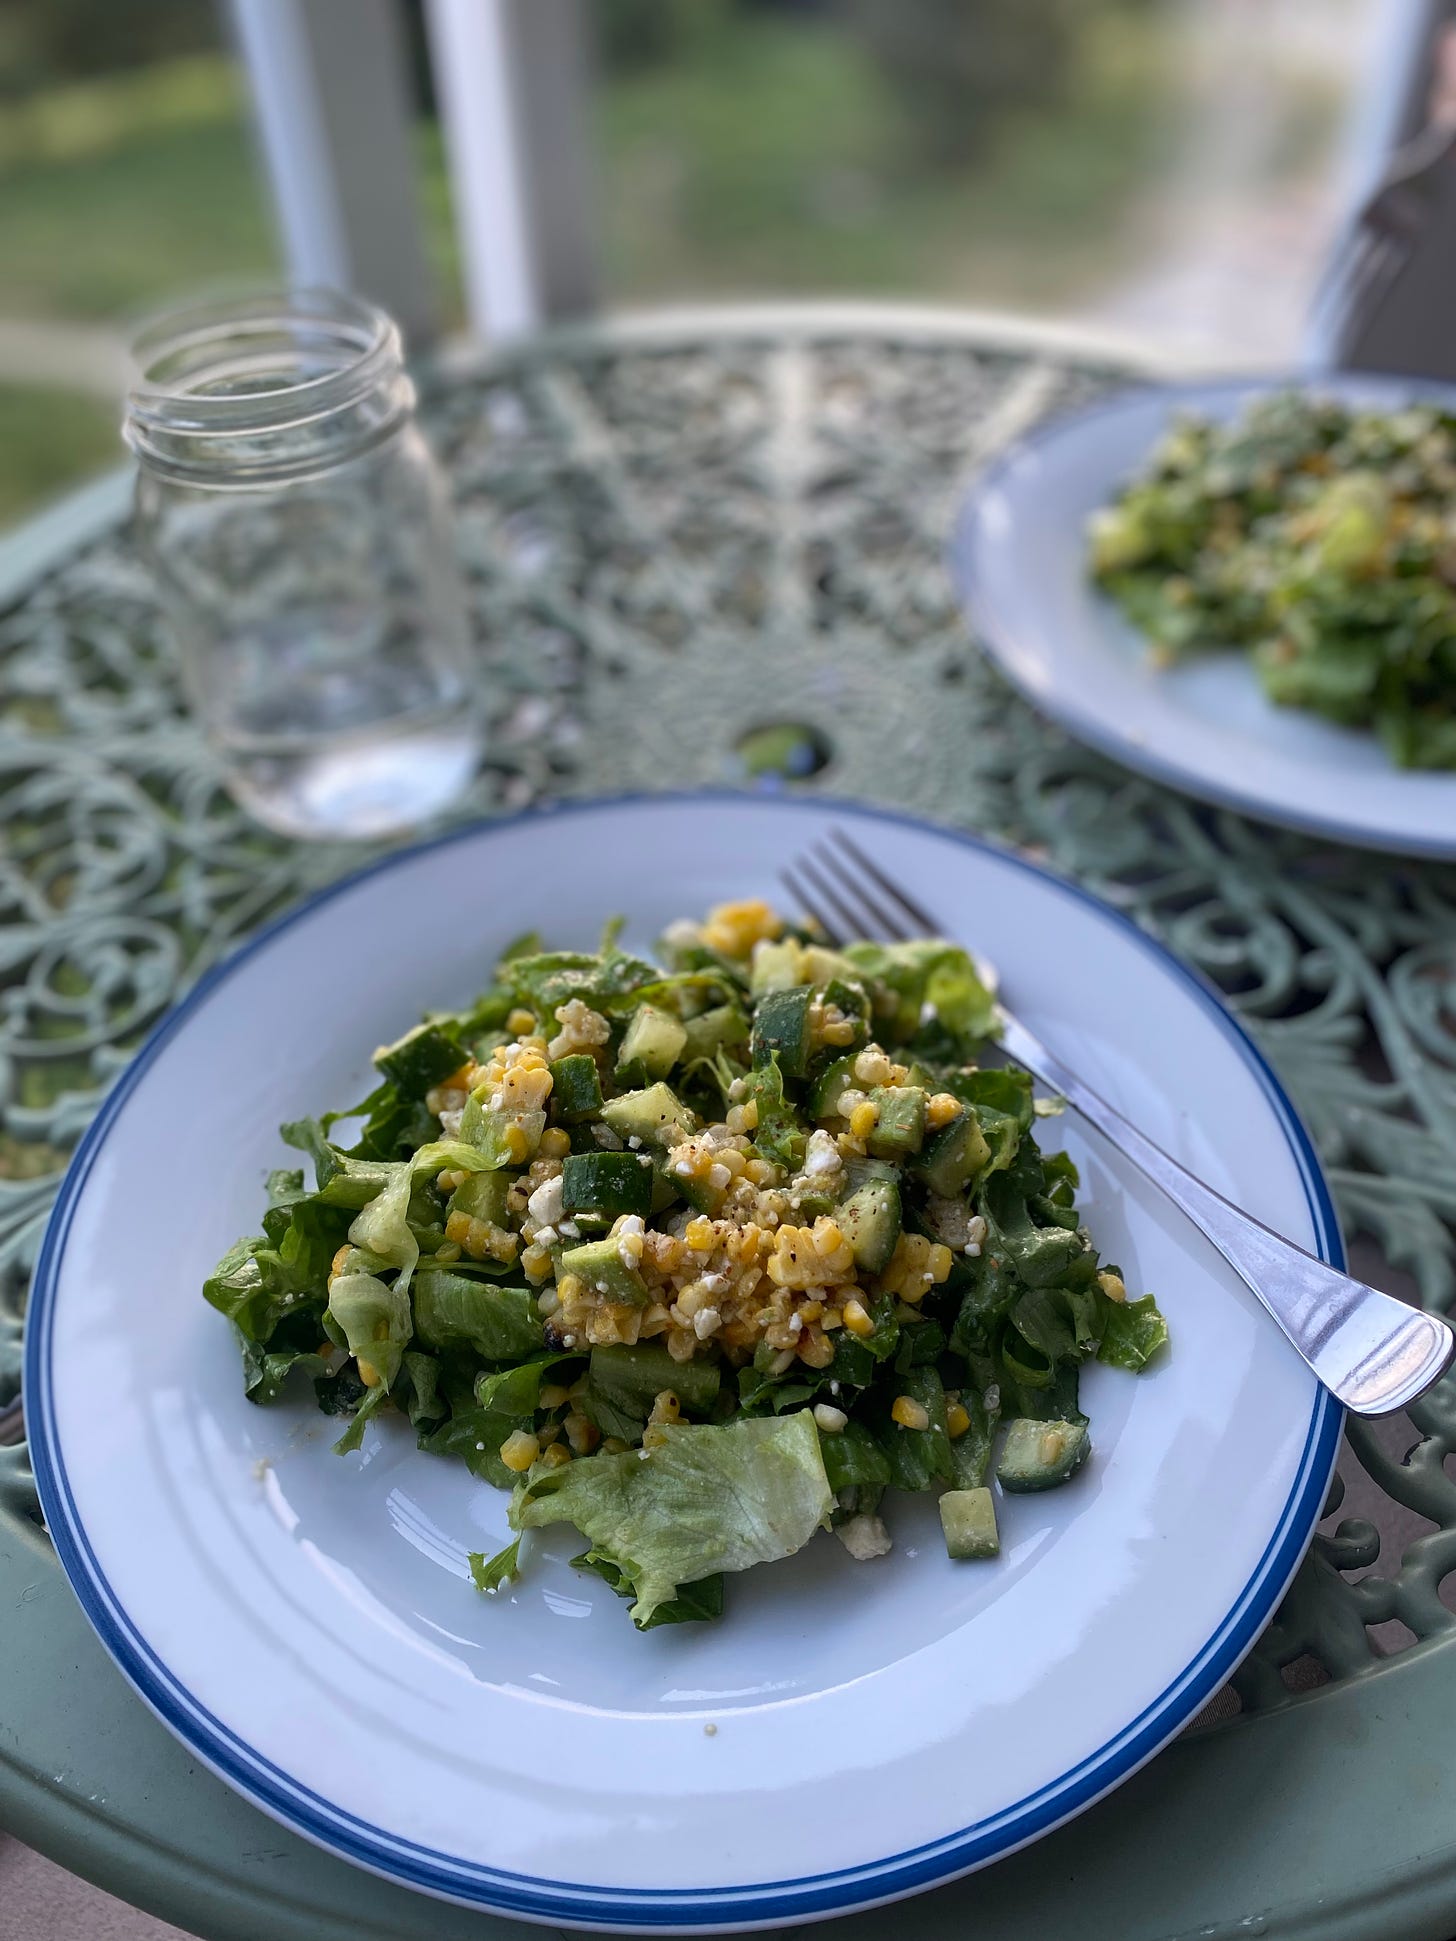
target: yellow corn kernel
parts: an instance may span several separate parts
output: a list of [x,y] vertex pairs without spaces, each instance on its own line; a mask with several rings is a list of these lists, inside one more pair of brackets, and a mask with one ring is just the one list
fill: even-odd
[[530,1143],[524,1128],[517,1124],[510,1124],[505,1129],[504,1140],[508,1161],[513,1165],[523,1163],[529,1155]]
[[554,1158],[563,1158],[571,1152],[570,1135],[564,1129],[552,1127],[542,1133],[537,1152],[543,1157]]
[[458,1243],[446,1240],[437,1247],[435,1257],[439,1261],[449,1263],[458,1260],[461,1256],[462,1249]]
[[537,1022],[535,1014],[524,1008],[516,1008],[509,1013],[506,1023],[507,1029],[519,1038],[528,1036],[535,1031]]
[[563,1303],[578,1303],[586,1296],[586,1284],[579,1276],[569,1272],[558,1275],[556,1291]]
[[548,1469],[563,1466],[572,1460],[571,1452],[562,1442],[554,1441],[542,1451],[540,1459],[542,1467]]
[[685,1329],[674,1325],[668,1329],[666,1341],[669,1354],[676,1362],[683,1363],[692,1359],[698,1346],[697,1337],[690,1327]]
[[603,1453],[610,1454],[621,1454],[627,1450],[628,1444],[623,1439],[615,1437],[606,1437],[601,1445]]
[[929,1414],[923,1405],[909,1396],[901,1395],[895,1399],[891,1409],[892,1419],[903,1428],[922,1431],[929,1427]]
[[778,1170],[773,1163],[762,1159],[753,1159],[748,1162],[745,1170],[748,1178],[759,1187],[770,1185],[776,1180]]
[[330,1284],[343,1273],[348,1257],[353,1250],[351,1243],[345,1242],[336,1252],[331,1261],[328,1278]]
[[639,1338],[649,1339],[661,1333],[669,1326],[670,1316],[668,1307],[659,1301],[648,1305],[642,1312],[639,1334]]
[[823,1303],[818,1300],[812,1300],[803,1304],[798,1310],[802,1320],[805,1324],[821,1322],[824,1312]]
[[565,1423],[566,1439],[575,1455],[590,1454],[600,1440],[600,1433],[584,1414],[574,1411],[567,1415]]
[[838,1048],[846,1047],[852,1043],[856,1034],[856,1021],[839,1010],[838,1006],[830,1006],[826,1009],[818,1030],[819,1039],[826,1046]]
[[829,1217],[821,1216],[816,1222],[812,1232],[812,1240],[815,1251],[822,1257],[827,1257],[845,1245],[844,1236],[838,1225]]
[[681,1404],[676,1394],[670,1390],[663,1390],[656,1393],[648,1423],[655,1425],[677,1423],[681,1417]]
[[1127,1295],[1125,1284],[1121,1276],[1109,1270],[1098,1273],[1097,1280],[1100,1290],[1111,1300],[1119,1303],[1126,1301]]
[[684,1236],[687,1246],[696,1252],[711,1252],[716,1243],[716,1231],[712,1222],[700,1216],[691,1220],[686,1227]]
[[858,1139],[866,1139],[878,1123],[878,1108],[871,1100],[866,1100],[853,1108],[849,1121],[851,1134]]
[[512,1433],[500,1446],[498,1454],[505,1466],[516,1473],[523,1473],[535,1463],[541,1453],[536,1437],[523,1429]]
[[842,1312],[843,1324],[852,1334],[863,1338],[874,1332],[874,1324],[870,1315],[859,1300],[851,1298],[845,1305]]
[[674,1236],[648,1231],[646,1253],[652,1264],[663,1274],[675,1273],[683,1264],[684,1248],[683,1242]]
[[844,1314],[842,1309],[838,1307],[829,1307],[824,1310],[821,1322],[822,1327],[826,1333],[836,1330],[844,1324]]
[[784,927],[782,921],[767,903],[759,898],[722,903],[712,908],[702,928],[702,940],[709,948],[735,958],[747,958],[757,942],[778,937]]
[[372,1363],[362,1358],[358,1358],[357,1365],[360,1379],[367,1388],[374,1388],[380,1386],[382,1378]]
[[446,1169],[440,1170],[436,1177],[436,1185],[441,1194],[450,1196],[470,1175],[463,1169]]
[[543,1409],[550,1410],[562,1406],[568,1399],[568,1389],[560,1384],[548,1384],[539,1389],[538,1404]]
[[947,1093],[936,1093],[928,1099],[926,1113],[926,1124],[929,1129],[938,1129],[948,1124],[959,1115],[962,1109],[961,1105],[954,1095]]
[[833,1344],[818,1325],[811,1325],[803,1328],[798,1339],[797,1352],[798,1358],[808,1366],[817,1370],[825,1368],[833,1361],[835,1352]]
[[551,1277],[553,1262],[549,1249],[534,1245],[527,1247],[521,1255],[520,1263],[529,1282],[533,1285],[540,1285]]
[[941,1284],[948,1278],[953,1262],[953,1256],[949,1247],[936,1242],[931,1246],[924,1264],[924,1272],[928,1273],[935,1284]]
[[747,1131],[751,1132],[757,1129],[759,1122],[759,1108],[756,1100],[750,1099],[743,1103],[739,1109],[742,1115],[743,1128]]
[[951,1440],[957,1439],[968,1431],[971,1421],[968,1411],[958,1401],[948,1405],[946,1413],[947,1434]]

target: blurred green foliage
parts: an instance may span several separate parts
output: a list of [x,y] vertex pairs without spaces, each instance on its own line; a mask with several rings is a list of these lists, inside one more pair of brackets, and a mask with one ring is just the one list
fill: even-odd
[[75,481],[120,460],[117,410],[100,399],[62,389],[0,383],[0,525],[6,524]]
[[[608,299],[619,304],[714,296],[878,294],[1006,306],[1073,302],[1117,272],[1128,212],[1158,166],[1166,121],[1169,0],[587,0],[602,38],[600,217]],[[267,197],[253,156],[243,88],[208,0],[0,0],[0,313],[125,329],[138,313],[204,289],[272,275],[278,259]],[[55,394],[8,423],[0,448],[0,503],[9,511],[112,449],[104,408],[77,397],[48,457],[47,411],[61,411]],[[422,118],[418,145],[428,248],[458,321],[458,274],[442,145],[433,122]],[[15,379],[0,353],[0,385]]]
[[218,17],[209,0],[6,0],[0,11],[0,95],[12,98],[58,81],[156,63],[216,47],[219,39]]

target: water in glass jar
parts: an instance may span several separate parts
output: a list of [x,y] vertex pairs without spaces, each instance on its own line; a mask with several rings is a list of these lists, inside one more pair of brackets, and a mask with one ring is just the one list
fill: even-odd
[[206,657],[201,708],[233,795],[258,818],[283,833],[304,838],[371,838],[406,829],[441,811],[467,783],[480,753],[481,735],[459,667],[419,612],[404,617],[377,593],[364,601],[305,599],[265,621],[244,608],[237,625],[214,627]]
[[480,739],[457,707],[412,717],[397,717],[377,727],[327,736],[312,734],[243,735],[235,731],[215,738],[234,796],[265,824],[283,833],[302,838],[332,837],[362,839],[382,836],[428,819],[446,806],[466,785],[478,759]]

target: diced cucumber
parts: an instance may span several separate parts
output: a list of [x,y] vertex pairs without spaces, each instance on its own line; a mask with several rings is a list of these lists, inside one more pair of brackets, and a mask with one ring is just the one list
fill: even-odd
[[841,1094],[855,1085],[853,1068],[854,1058],[852,1054],[834,1060],[815,1079],[810,1095],[810,1114],[816,1120],[824,1120],[836,1115]]
[[629,1345],[602,1346],[591,1349],[589,1369],[591,1386],[625,1414],[646,1418],[657,1394],[667,1389],[676,1395],[684,1412],[697,1417],[708,1413],[719,1395],[720,1371],[716,1363],[697,1358],[684,1363],[676,1362],[658,1341]]
[[968,1183],[978,1175],[992,1155],[975,1114],[964,1110],[959,1116],[933,1134],[922,1150],[915,1170],[935,1194],[947,1199],[955,1199]]
[[866,1140],[868,1151],[877,1158],[892,1159],[919,1152],[924,1139],[927,1099],[923,1089],[908,1087],[874,1088],[867,1096],[880,1112],[876,1124]]
[[985,1559],[999,1555],[999,1537],[993,1497],[988,1487],[944,1491],[939,1500],[940,1516],[948,1555],[954,1559]]
[[680,1197],[677,1188],[681,1182],[675,1181],[659,1158],[653,1165],[650,1213],[653,1217],[664,1211]]
[[1072,1476],[1084,1464],[1091,1447],[1086,1425],[1067,1421],[1017,1418],[1009,1422],[996,1472],[1003,1489],[1021,1494],[1057,1486]]
[[780,942],[762,941],[754,949],[750,978],[750,989],[755,998],[774,992],[783,991],[808,982],[803,966],[804,950],[795,939],[787,938]]
[[870,1004],[862,985],[848,982],[836,976],[825,984],[822,991],[822,1000],[826,1007],[834,1006],[855,1024],[855,1044],[862,1045],[869,1035]]
[[619,1216],[633,1214],[646,1218],[651,1210],[653,1175],[651,1161],[646,1153],[607,1151],[568,1155],[563,1161],[562,1211],[569,1217],[584,1215],[610,1222]]
[[890,1161],[855,1155],[845,1157],[844,1168],[848,1190],[853,1191],[869,1181],[889,1181],[898,1185],[900,1178],[900,1168]]
[[864,991],[865,981],[863,973],[842,953],[821,945],[802,946],[802,966],[806,981],[816,985],[828,986],[838,980]]
[[374,1055],[374,1064],[406,1097],[423,1098],[426,1092],[459,1069],[465,1061],[465,1049],[459,1038],[443,1025],[427,1022],[416,1027],[392,1044],[378,1049]]
[[901,1231],[901,1204],[898,1184],[893,1180],[870,1180],[856,1188],[837,1208],[835,1219],[854,1253],[856,1265],[867,1274],[878,1274],[888,1264]]
[[616,1240],[609,1236],[570,1249],[563,1253],[560,1264],[563,1272],[577,1275],[591,1288],[614,1303],[645,1305],[648,1299],[648,1290],[640,1274],[623,1259]]
[[[474,1146],[482,1155],[490,1168],[520,1165],[535,1154],[546,1124],[546,1113],[539,1110],[509,1115],[483,1104],[479,1096],[472,1094],[463,1111],[459,1136],[463,1143]],[[512,1130],[517,1128],[525,1138],[524,1153]]]
[[665,1079],[687,1044],[687,1033],[681,1021],[670,1013],[644,1002],[633,1014],[619,1049],[617,1064],[618,1071],[637,1070],[648,1080]]
[[448,1207],[448,1213],[461,1213],[497,1226],[505,1226],[508,1195],[515,1180],[505,1171],[471,1173],[452,1194]]
[[795,989],[775,991],[763,997],[756,1007],[751,1038],[751,1056],[755,1066],[768,1065],[772,1054],[777,1053],[781,1071],[789,1078],[802,1077],[807,1067],[810,1051],[810,1011],[813,995],[812,987],[802,986]]
[[565,1124],[577,1123],[601,1111],[603,1101],[598,1070],[594,1058],[586,1053],[576,1053],[552,1062],[550,1068],[553,1080],[552,1105],[557,1117]]
[[739,1007],[730,1004],[716,1007],[685,1021],[686,1044],[681,1055],[682,1062],[687,1063],[699,1058],[711,1058],[719,1051],[746,1043],[749,1033],[748,1023]]
[[697,1129],[697,1119],[665,1083],[659,1082],[647,1088],[622,1094],[603,1105],[601,1117],[623,1139],[635,1137],[656,1148],[665,1148],[681,1141]]

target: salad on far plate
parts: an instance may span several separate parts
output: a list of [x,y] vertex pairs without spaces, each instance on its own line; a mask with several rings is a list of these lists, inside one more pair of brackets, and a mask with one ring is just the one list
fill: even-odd
[[1037,1099],[1025,1070],[981,1060],[994,1033],[995,1003],[963,947],[938,939],[832,948],[755,900],[670,926],[657,963],[619,948],[615,926],[596,953],[545,950],[534,935],[507,950],[487,991],[466,1011],[436,1014],[375,1055],[381,1082],[358,1107],[281,1128],[313,1168],[272,1172],[260,1231],[230,1248],[203,1289],[237,1334],[247,1396],[266,1404],[307,1379],[321,1408],[347,1420],[337,1450],[354,1451],[376,1413],[407,1418],[423,1448],[510,1492],[511,1544],[470,1564],[487,1592],[520,1574],[529,1530],[567,1522],[586,1542],[576,1562],[621,1592],[639,1628],[719,1616],[727,1574],[792,1554],[825,1527],[861,1560],[888,1553],[887,1492],[937,1490],[948,1554],[987,1560],[999,1551],[995,1491],[1039,1491],[1072,1479],[1092,1446],[1077,1379],[1087,1358],[1140,1371],[1167,1339],[1154,1298],[1132,1299],[1116,1266],[1102,1262],[1074,1204],[1078,1173],[1066,1154],[1041,1152],[1033,1127],[1056,1103]]
[[1184,415],[1166,433],[1140,476],[1091,518],[1090,571],[1169,662],[1211,648],[1248,647],[1267,696],[1278,704],[1308,709],[1344,726],[1373,728],[1395,763],[1410,768],[1456,769],[1456,415],[1427,403],[1379,412],[1292,389],[1257,399],[1228,424]]

